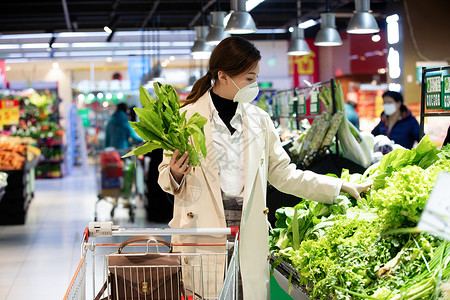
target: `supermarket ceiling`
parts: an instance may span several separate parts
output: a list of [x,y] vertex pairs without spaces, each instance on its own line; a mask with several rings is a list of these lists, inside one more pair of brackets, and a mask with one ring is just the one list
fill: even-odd
[[[230,0],[73,0],[14,0],[10,1],[2,1],[0,12],[0,33],[4,34],[13,33],[29,33],[33,32],[50,33],[77,31],[102,31],[105,25],[114,30],[138,30],[156,26],[154,20],[159,18],[160,22],[159,27],[163,30],[193,29],[195,25],[209,24],[209,12],[216,10],[230,11]],[[285,28],[294,24],[296,17],[296,0],[265,0],[250,11],[258,28],[262,29]],[[354,0],[329,0],[331,10],[336,13],[337,27],[345,27],[354,9]],[[300,0],[301,20],[312,19],[318,19],[320,13],[325,11],[326,5],[326,0]],[[371,0],[371,8],[376,16],[383,15],[389,0]],[[204,19],[201,13],[202,8],[204,13]]]
[[[63,58],[74,59],[93,57],[102,58],[119,57],[124,58],[134,55],[153,55],[156,51],[163,56],[174,56],[190,57],[190,49],[195,38],[194,26],[210,24],[209,16],[211,11],[219,10],[230,12],[230,0],[16,0],[2,0],[0,6],[0,58],[23,62],[53,58]],[[251,40],[290,40],[288,28],[295,25],[296,21],[297,0],[258,0],[259,4],[249,11],[258,29],[256,33],[244,36]],[[305,30],[305,38],[314,38],[319,28],[320,13],[325,12],[327,2],[332,12],[336,14],[336,27],[344,32],[355,8],[354,0],[300,0],[300,22],[313,19],[317,24]],[[370,6],[380,27],[384,27],[387,10],[390,4],[402,0],[370,0]],[[112,34],[103,31],[106,25],[113,30]],[[54,45],[49,54],[49,44]],[[156,42],[156,31],[160,32]],[[154,43],[158,45],[157,51]]]

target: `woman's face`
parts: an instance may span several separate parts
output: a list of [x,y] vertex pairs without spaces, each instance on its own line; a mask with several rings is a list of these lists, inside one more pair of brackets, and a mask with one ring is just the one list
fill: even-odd
[[399,111],[401,104],[400,102],[396,102],[391,96],[386,96],[384,97],[383,98],[383,104],[395,104],[396,110],[397,111]]
[[247,71],[243,73],[236,76],[230,78],[235,82],[236,86],[232,83],[229,85],[231,93],[231,89],[235,95],[239,90],[252,83],[256,81],[259,73],[259,61],[254,67]]

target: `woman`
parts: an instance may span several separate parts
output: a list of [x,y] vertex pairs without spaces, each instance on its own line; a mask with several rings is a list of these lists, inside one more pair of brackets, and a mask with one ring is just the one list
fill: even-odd
[[[186,119],[196,112],[209,119],[204,128],[207,148],[207,156],[200,167],[190,168],[187,152],[177,160],[178,150],[173,153],[172,157],[165,157],[159,168],[160,172],[159,183],[165,191],[175,194],[174,215],[169,226],[179,228],[206,227],[214,228],[240,224],[240,265],[244,299],[269,299],[268,228],[266,201],[266,189],[268,181],[280,191],[308,199],[332,204],[340,190],[350,193],[354,197],[359,198],[359,194],[370,185],[355,185],[343,182],[339,179],[321,175],[308,171],[296,170],[295,164],[290,164],[290,158],[281,145],[280,139],[269,115],[254,105],[249,104],[258,94],[257,78],[259,71],[260,52],[248,41],[239,37],[230,37],[222,41],[211,54],[208,73],[196,82],[183,108],[187,112]],[[176,241],[189,242],[225,242],[226,236],[213,237],[179,237]],[[222,269],[224,262],[219,262]],[[211,88],[211,81],[215,82]]]
[[420,127],[416,119],[404,104],[403,96],[400,93],[392,91],[387,91],[382,95],[383,101],[384,111],[381,116],[381,119],[378,125],[372,130],[372,134],[376,136],[379,135],[384,135],[398,144],[410,150],[414,145],[414,141],[419,141]]

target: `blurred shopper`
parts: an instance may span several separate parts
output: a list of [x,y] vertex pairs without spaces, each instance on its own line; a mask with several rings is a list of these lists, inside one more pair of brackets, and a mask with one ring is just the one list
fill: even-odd
[[419,124],[411,112],[404,104],[403,96],[400,93],[392,91],[387,91],[382,95],[383,101],[384,111],[381,115],[381,119],[378,125],[372,130],[372,134],[376,136],[379,135],[384,135],[388,137],[396,143],[410,150],[414,146],[414,142],[419,140],[420,127]]
[[356,111],[357,104],[353,101],[350,100],[345,103],[345,113],[348,120],[359,130],[359,116],[357,112]]
[[124,155],[129,151],[131,146],[131,142],[138,142],[143,141],[135,132],[131,127],[129,123],[127,112],[128,107],[125,103],[121,103],[117,105],[117,110],[111,117],[107,125],[105,135],[105,148],[112,147],[119,151],[120,155]]

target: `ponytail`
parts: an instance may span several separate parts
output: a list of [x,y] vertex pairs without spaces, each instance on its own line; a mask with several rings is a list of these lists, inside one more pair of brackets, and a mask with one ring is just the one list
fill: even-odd
[[207,74],[195,82],[192,89],[190,93],[187,97],[185,101],[183,101],[183,105],[185,105],[190,104],[195,102],[204,94],[211,88],[212,73],[208,70]]

